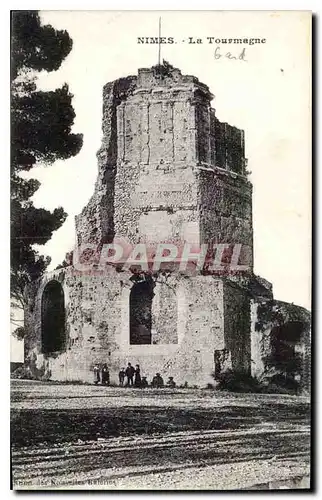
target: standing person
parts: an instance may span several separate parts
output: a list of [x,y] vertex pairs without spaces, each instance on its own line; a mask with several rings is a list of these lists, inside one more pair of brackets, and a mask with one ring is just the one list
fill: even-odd
[[122,368],[119,373],[119,385],[122,386],[124,385],[125,373],[125,372],[124,368]]
[[107,365],[108,364],[104,364],[102,368],[102,385],[109,385],[110,383],[110,376],[109,371]]
[[94,373],[94,384],[97,385],[100,381],[100,372],[98,364],[95,364],[93,369]]
[[135,387],[140,387],[141,385],[141,378],[140,371],[140,367],[137,363],[135,370],[135,376],[134,383]]
[[127,378],[127,384],[125,385],[129,386],[129,385],[133,386],[133,379],[135,372],[135,370],[131,364],[132,363],[128,363],[128,367],[126,369],[125,374]]

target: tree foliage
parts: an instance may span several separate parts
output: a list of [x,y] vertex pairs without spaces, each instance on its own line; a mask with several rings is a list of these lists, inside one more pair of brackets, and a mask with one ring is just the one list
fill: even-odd
[[36,164],[47,166],[58,160],[65,160],[77,154],[82,146],[82,135],[72,133],[75,115],[72,103],[73,96],[70,92],[67,83],[55,90],[45,91],[37,89],[37,71],[57,71],[72,48],[72,41],[67,31],[57,30],[49,25],[42,25],[38,11],[13,11],[12,16],[11,73],[11,294],[15,301],[23,307],[25,285],[41,276],[50,262],[50,258],[39,254],[32,246],[36,244],[43,245],[52,237],[53,232],[63,225],[67,215],[60,206],[51,212],[42,208],[35,207],[31,199],[40,186],[39,180],[21,178],[21,173],[28,171]]
[[36,71],[53,71],[58,70],[62,62],[70,52],[72,48],[72,41],[67,31],[63,30],[58,31],[49,25],[41,25],[40,18],[37,11],[14,11],[12,15],[12,76],[14,80],[22,68],[29,68]]

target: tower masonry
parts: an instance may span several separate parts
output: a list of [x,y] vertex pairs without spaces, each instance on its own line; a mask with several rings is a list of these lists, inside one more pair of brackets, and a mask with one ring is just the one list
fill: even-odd
[[218,120],[210,104],[213,97],[207,86],[201,83],[193,76],[182,75],[179,69],[161,66],[149,69],[139,69],[138,76],[121,79],[105,86],[103,94],[103,139],[101,148],[98,153],[99,173],[95,194],[76,221],[78,242],[109,242],[115,237],[124,237],[133,242],[189,242],[200,244],[209,242],[242,244],[241,263],[252,267],[252,187],[245,174],[244,132]]
[[93,364],[109,364],[111,383],[118,383],[118,371],[129,363],[141,365],[141,374],[149,380],[159,371],[165,380],[171,375],[177,383],[204,387],[228,368],[245,373],[264,371],[260,338],[269,329],[270,320],[262,327],[263,333],[257,334],[257,311],[272,311],[267,316],[274,315],[274,304],[271,284],[253,275],[252,186],[247,177],[243,131],[219,121],[211,104],[213,97],[208,87],[193,76],[183,75],[180,70],[166,63],[155,67],[139,69],[138,75],[119,79],[105,85],[103,91],[102,143],[98,153],[98,174],[93,195],[76,220],[76,245],[101,249],[106,244],[123,239],[131,245],[169,243],[180,245],[217,243],[242,246],[238,261],[249,270],[244,276],[218,276],[200,272],[190,275],[180,272],[133,273],[130,268],[107,267],[108,273],[93,268],[86,272],[78,272],[74,263],[54,270],[31,284],[26,292],[25,322],[27,333],[25,340],[25,360],[32,373],[40,379],[93,381]]

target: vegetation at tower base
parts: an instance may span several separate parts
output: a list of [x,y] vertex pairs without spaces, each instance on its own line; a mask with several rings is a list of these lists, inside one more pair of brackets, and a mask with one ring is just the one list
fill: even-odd
[[290,377],[284,377],[282,374],[278,373],[267,382],[266,383],[254,376],[252,376],[243,372],[237,372],[231,369],[229,369],[224,372],[222,372],[217,380],[216,390],[238,393],[250,393],[273,394],[296,394],[301,393],[300,385],[297,381]]
[[[296,391],[300,387],[296,379],[303,375],[303,365],[308,362],[308,354],[310,347],[310,331],[311,317],[309,312],[305,308],[301,307],[281,301],[273,300],[269,300],[258,304],[257,313],[257,320],[255,324],[255,331],[262,335],[261,341],[262,345],[263,361],[265,369],[262,377],[270,387],[274,386],[291,391]],[[305,347],[305,352],[296,352],[296,346],[300,344]]]
[[227,369],[225,372],[220,373],[218,377],[214,377],[218,384],[216,387],[219,390],[223,390],[227,391],[247,393],[248,392],[262,392],[262,387],[258,379],[244,372],[235,371],[231,369]]
[[[82,135],[71,133],[75,115],[72,103],[72,96],[66,84],[56,90],[42,91],[37,89],[37,71],[57,71],[72,48],[72,41],[66,30],[57,30],[49,25],[42,25],[38,11],[13,11],[12,16],[11,74],[11,295],[15,307],[24,308],[24,289],[27,284],[42,275],[50,262],[50,258],[39,254],[32,246],[36,244],[43,245],[51,238],[54,231],[61,227],[67,216],[62,207],[57,208],[51,212],[42,208],[36,208],[31,199],[40,186],[38,180],[21,178],[20,173],[27,171],[37,164],[47,166],[58,160],[64,160],[76,155],[82,147]],[[24,334],[23,328],[18,328],[15,334],[21,338]]]

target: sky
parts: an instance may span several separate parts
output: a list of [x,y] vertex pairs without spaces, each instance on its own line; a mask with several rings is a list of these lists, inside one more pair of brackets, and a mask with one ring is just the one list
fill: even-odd
[[[177,43],[162,45],[161,56],[184,73],[196,76],[209,87],[215,97],[213,103],[218,118],[245,131],[246,155],[253,185],[254,272],[272,282],[275,298],[310,308],[311,224],[311,127],[310,90],[311,86],[310,63],[310,14],[303,12],[219,12],[162,12],[162,36],[175,38]],[[37,249],[52,257],[51,269],[62,262],[66,252],[73,248],[75,239],[74,218],[87,203],[93,192],[97,171],[96,153],[101,143],[102,89],[104,83],[136,73],[139,67],[149,67],[157,63],[158,49],[156,45],[136,43],[138,37],[158,36],[159,12],[101,11],[41,11],[42,21],[59,29],[66,29],[73,40],[73,49],[56,72],[39,74],[39,88],[54,89],[67,82],[74,96],[73,103],[76,115],[73,131],[84,134],[83,148],[78,155],[66,161],[58,161],[49,167],[37,166],[24,176],[40,179],[41,186],[33,198],[35,206],[51,210],[61,205],[69,215],[67,220],[46,245]],[[218,38],[265,38],[267,43],[246,46],[246,61],[213,58],[216,45],[207,43],[206,36]],[[230,45],[231,53],[238,56],[241,51],[241,45]],[[188,37],[200,38],[204,43],[188,44]],[[226,45],[220,45],[220,50],[224,55]]]

